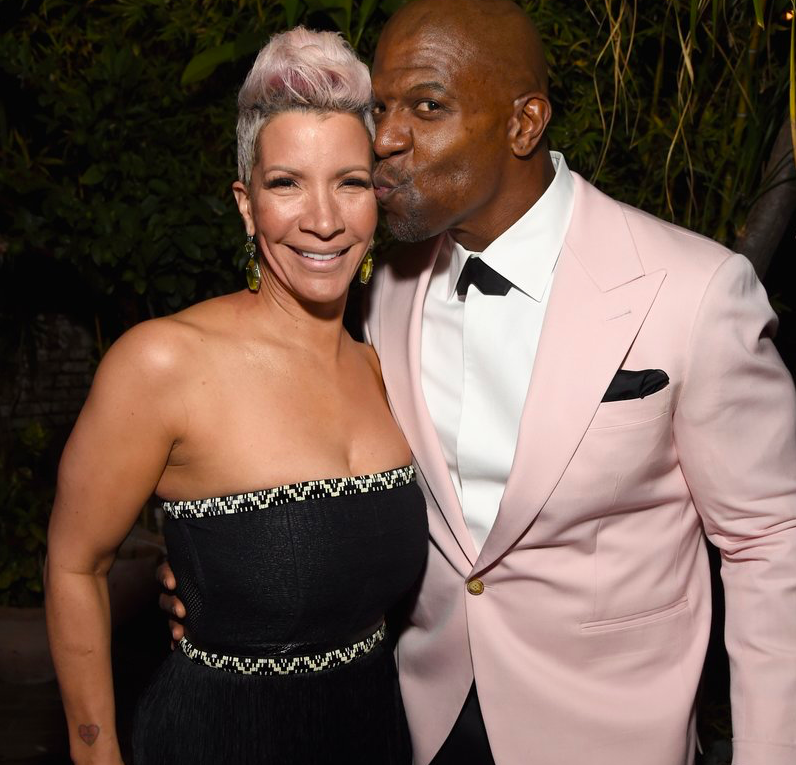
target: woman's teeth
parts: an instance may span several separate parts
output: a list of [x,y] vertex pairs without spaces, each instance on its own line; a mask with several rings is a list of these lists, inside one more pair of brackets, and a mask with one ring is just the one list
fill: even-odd
[[333,259],[337,257],[341,254],[342,250],[332,253],[326,254],[316,253],[305,251],[298,250],[303,257],[311,259],[318,261],[328,261]]

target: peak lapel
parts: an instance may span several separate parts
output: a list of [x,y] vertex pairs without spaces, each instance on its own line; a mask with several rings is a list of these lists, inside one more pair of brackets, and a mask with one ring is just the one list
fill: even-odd
[[574,215],[556,271],[521,423],[513,465],[495,522],[476,563],[476,572],[487,568],[496,562],[531,526],[560,479],[592,420],[604,393],[637,334],[665,276],[665,271],[644,274],[619,204],[605,196],[576,176]]
[[431,535],[437,545],[464,576],[469,572],[476,558],[475,548],[464,520],[460,504],[451,480],[448,467],[422,391],[421,372],[421,329],[423,306],[430,278],[441,246],[446,237],[440,236],[429,253],[411,263],[393,265],[393,277],[385,287],[389,292],[382,301],[379,319],[381,340],[380,357],[383,376],[391,406],[413,453],[417,469],[440,510],[429,507],[429,523]]

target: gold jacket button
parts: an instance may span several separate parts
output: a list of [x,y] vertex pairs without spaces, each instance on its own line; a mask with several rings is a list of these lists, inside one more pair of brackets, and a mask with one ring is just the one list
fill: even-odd
[[484,591],[485,588],[483,583],[479,578],[475,578],[467,582],[466,588],[469,593],[473,595],[481,595]]

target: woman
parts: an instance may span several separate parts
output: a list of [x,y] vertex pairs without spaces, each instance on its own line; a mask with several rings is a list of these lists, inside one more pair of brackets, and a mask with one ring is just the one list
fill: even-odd
[[413,477],[408,447],[389,413],[373,349],[352,341],[341,324],[349,283],[368,254],[378,214],[371,183],[370,85],[367,70],[337,35],[297,29],[274,38],[259,55],[240,92],[238,130],[239,180],[232,186],[247,234],[249,290],[207,301],[170,317],[140,324],[122,337],[106,355],[62,459],[50,531],[46,577],[48,625],[76,763],[120,763],[115,734],[106,576],[115,551],[153,491],[164,500],[168,551],[188,613],[185,639],[164,664],[140,704],[133,743],[137,765],[156,763],[406,763],[410,757],[390,652],[384,643],[383,612],[410,588],[423,566],[427,533],[424,503]]

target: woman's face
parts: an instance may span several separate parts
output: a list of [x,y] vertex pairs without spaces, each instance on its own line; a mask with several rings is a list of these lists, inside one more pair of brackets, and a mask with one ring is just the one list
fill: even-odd
[[360,119],[349,113],[321,114],[297,111],[283,113],[273,118],[262,130],[259,137],[259,157],[253,169],[249,189],[237,182],[233,187],[248,233],[253,234],[267,263],[264,279],[269,288],[286,291],[303,302],[326,303],[338,300],[344,295],[372,239],[377,220],[377,206],[371,181],[372,151],[370,139]]

